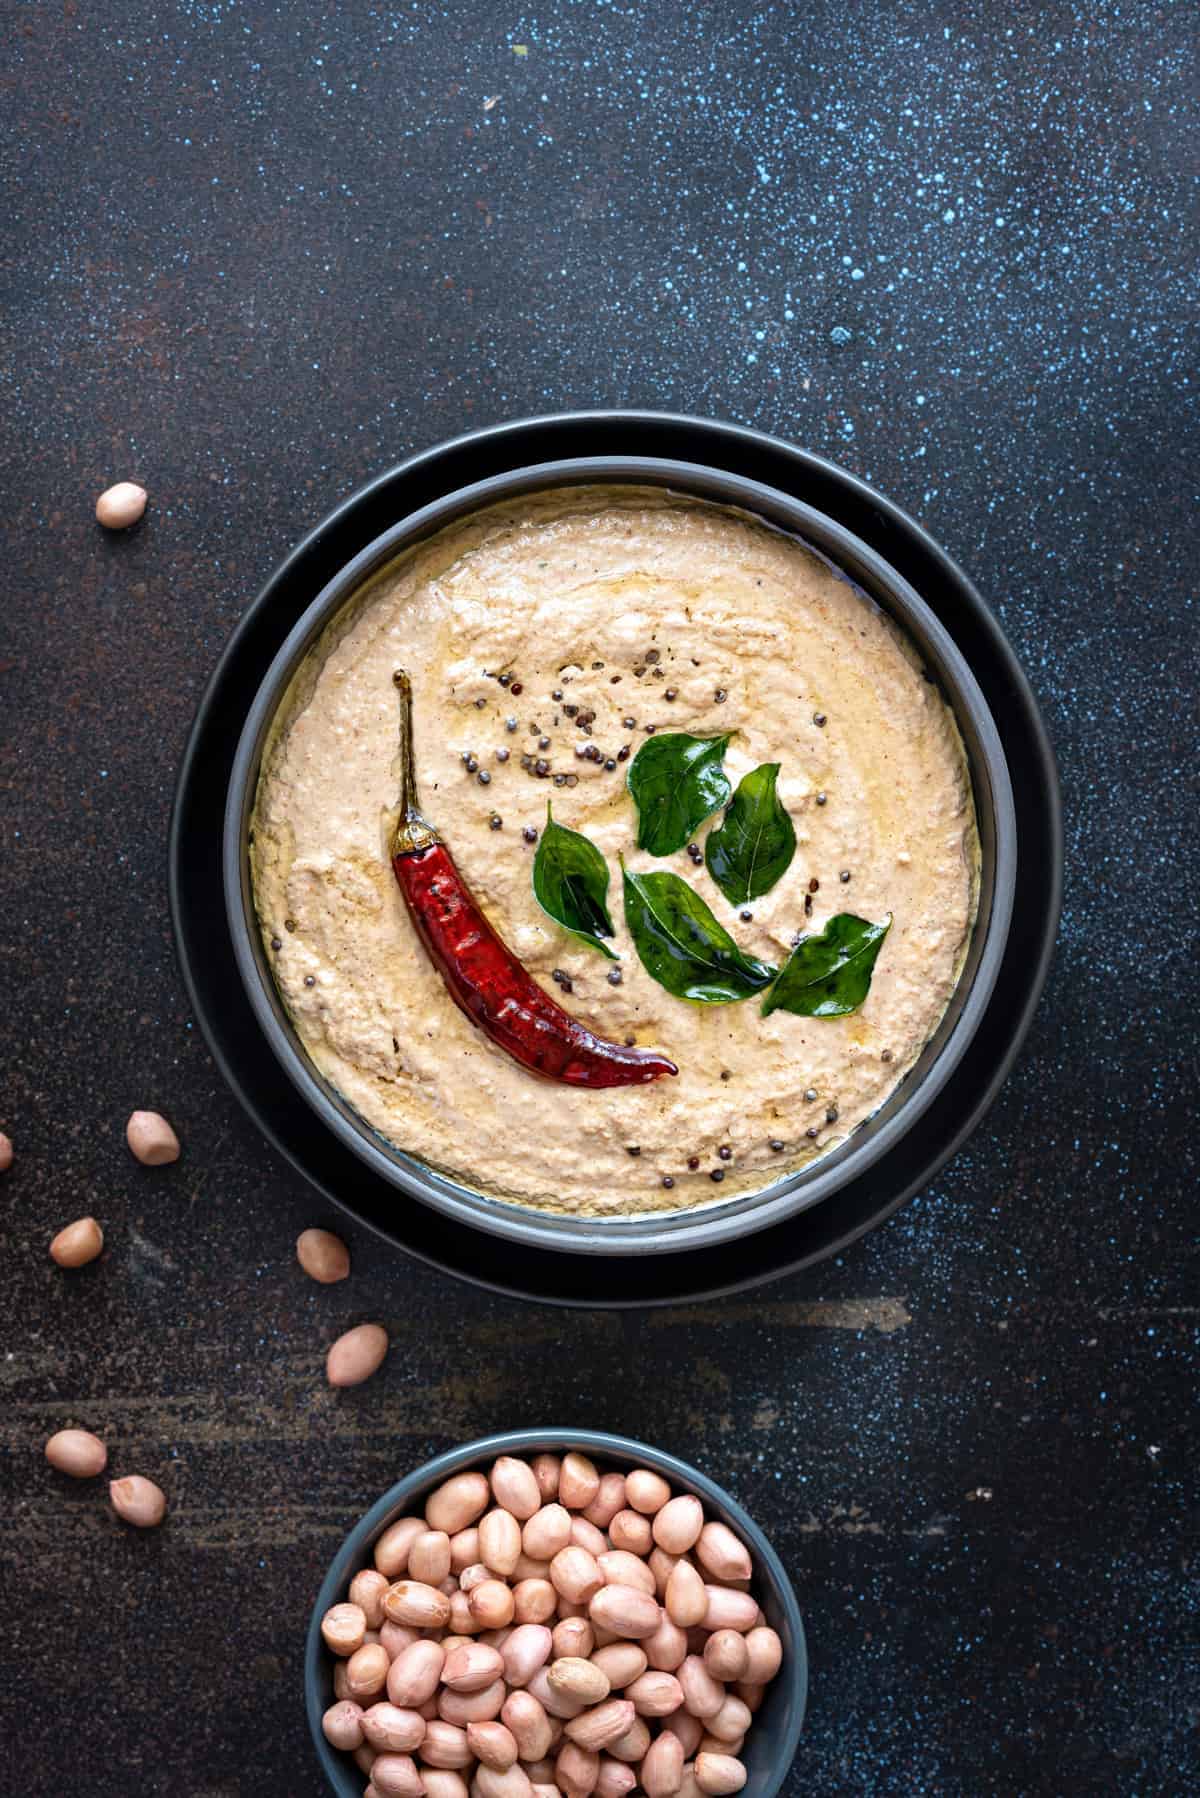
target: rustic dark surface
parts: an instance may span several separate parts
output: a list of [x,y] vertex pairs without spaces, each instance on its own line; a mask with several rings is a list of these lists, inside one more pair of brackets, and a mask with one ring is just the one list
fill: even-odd
[[[321,1790],[300,1707],[301,1640],[313,1591],[342,1530],[401,1469],[481,1430],[557,1420],[644,1434],[723,1478],[763,1521],[798,1580],[814,1659],[810,1722],[788,1793],[1180,1793],[1197,1787],[1196,1584],[1186,1453],[1195,1375],[1194,888],[1194,460],[1195,11],[1144,4],[615,5],[266,7],[195,3],[88,8],[71,1],[13,8],[5,61],[3,413],[7,544],[0,629],[4,777],[0,1123],[17,1145],[2,1191],[5,1646],[0,1692],[4,1792],[306,1797]],[[484,1297],[356,1240],[352,1279],[321,1290],[293,1262],[296,1231],[326,1220],[239,1112],[191,1026],[167,928],[163,849],[174,773],[197,695],[232,624],[283,551],[339,498],[404,453],[485,420],[598,403],[655,405],[746,419],[835,457],[912,509],[981,581],[1035,682],[1060,753],[1068,818],[1068,900],[1057,965],[1025,1055],[991,1116],[931,1192],[835,1266],[750,1297],[655,1315],[558,1314]],[[43,1438],[71,1422],[103,1433],[115,1468],[159,1478],[172,1505],[165,1530],[138,1536],[113,1520],[101,1485],[70,1485],[42,1462]],[[387,1322],[393,1353],[371,1385],[334,1395],[321,1376],[327,1341],[362,1318]],[[186,1143],[177,1167],[141,1170],[122,1143],[131,1107],[161,1107]],[[91,521],[95,493],[122,476],[152,489],[146,522],[128,538],[103,536]],[[105,1224],[104,1259],[68,1277],[45,1257],[52,1231],[86,1210]]]

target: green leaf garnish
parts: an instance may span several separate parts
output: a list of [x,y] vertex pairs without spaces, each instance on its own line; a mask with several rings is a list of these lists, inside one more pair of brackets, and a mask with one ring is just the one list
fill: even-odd
[[730,734],[713,737],[697,737],[682,732],[650,737],[639,749],[630,766],[626,782],[639,811],[637,846],[658,857],[673,853],[687,844],[698,824],[729,800],[730,784],[721,765]]
[[778,971],[771,965],[744,955],[704,902],[680,877],[668,871],[636,875],[623,865],[625,920],[645,970],[672,995],[703,1003],[724,1003],[748,998],[774,981]]
[[533,892],[540,906],[556,923],[612,960],[618,959],[602,939],[616,934],[607,906],[607,892],[611,876],[603,855],[585,836],[553,821],[548,801],[547,822],[539,842],[532,869]]
[[882,924],[874,924],[849,913],[832,916],[822,932],[804,937],[793,950],[770,993],[766,995],[761,1009],[764,1016],[781,1008],[798,1015],[826,1018],[848,1015],[861,1007],[869,990],[875,963],[892,922],[892,913]]
[[791,818],[779,799],[775,787],[781,764],[763,764],[743,777],[721,823],[709,833],[706,844],[706,861],[709,873],[731,905],[743,905],[769,891],[789,868],[795,849],[795,833]]

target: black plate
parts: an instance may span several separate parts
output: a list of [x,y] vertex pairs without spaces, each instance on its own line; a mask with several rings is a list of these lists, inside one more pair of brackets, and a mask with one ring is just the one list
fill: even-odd
[[[991,613],[963,573],[911,519],[860,481],[820,458],[742,427],[667,415],[601,412],[528,420],[484,430],[424,452],[383,475],[343,503],[282,564],[236,628],[202,698],[181,767],[169,843],[169,895],[181,968],[201,1028],[224,1077],[269,1140],[319,1192],[386,1239],[445,1271],[490,1288],[551,1303],[641,1307],[737,1290],[826,1259],[886,1218],[932,1179],[994,1100],[1025,1035],[1048,971],[1060,912],[1063,851],[1058,779],[1051,748],[1029,686]],[[915,587],[956,640],[982,688],[1005,746],[1017,805],[1019,906],[1014,914],[1005,960],[989,1010],[965,1058],[916,1131],[837,1196],[774,1227],[712,1249],[649,1257],[605,1258],[603,1286],[623,1293],[619,1301],[596,1297],[599,1265],[589,1257],[518,1247],[445,1221],[437,1212],[401,1197],[319,1124],[265,1046],[234,966],[221,884],[220,847],[227,785],[241,725],[270,661],[301,612],[342,565],[398,519],[450,490],[524,464],[631,451],[644,455],[703,462],[780,488],[828,513],[875,548]]]

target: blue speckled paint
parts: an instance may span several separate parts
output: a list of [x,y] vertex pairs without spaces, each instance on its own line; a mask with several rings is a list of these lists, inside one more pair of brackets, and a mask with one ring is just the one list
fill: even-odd
[[[760,1516],[799,1584],[814,1665],[809,1722],[790,1794],[1178,1794],[1198,1788],[1194,1464],[1195,900],[1196,10],[1183,4],[865,0],[857,4],[428,4],[55,4],[16,5],[6,42],[5,306],[0,361],[10,537],[0,629],[5,923],[1,1123],[19,1147],[0,1213],[7,1301],[0,1434],[19,1651],[0,1672],[0,1711],[12,1790],[297,1798],[319,1792],[299,1702],[303,1623],[322,1568],[348,1523],[407,1466],[461,1437],[562,1416],[651,1438],[706,1468]],[[1024,1058],[990,1118],[930,1192],[820,1278],[668,1315],[558,1317],[479,1297],[356,1243],[353,1280],[322,1292],[300,1284],[289,1245],[312,1209],[238,1113],[190,1028],[167,937],[162,848],[173,769],[196,695],[233,621],[291,541],[373,471],[474,422],[611,402],[740,417],[834,457],[912,509],[980,581],[1034,680],[1060,751],[1068,818],[1068,903],[1057,966]],[[173,1516],[154,1540],[119,1531],[97,1494],[50,1481],[39,1444],[66,1421],[103,1430],[116,1464],[162,1478]],[[396,1344],[384,1374],[357,1394],[329,1394],[319,1368],[330,1335],[368,1316],[386,1320]],[[129,1166],[119,1135],[129,1108],[153,1102],[177,1121],[185,1159],[151,1177]],[[105,1220],[110,1252],[73,1282],[53,1274],[42,1245],[64,1219],[91,1207]],[[131,475],[152,489],[146,522],[127,540],[100,539],[89,514],[99,487]]]

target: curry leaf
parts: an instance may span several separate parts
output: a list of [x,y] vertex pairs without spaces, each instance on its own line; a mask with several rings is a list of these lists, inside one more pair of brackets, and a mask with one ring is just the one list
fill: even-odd
[[642,745],[630,766],[626,783],[639,811],[637,846],[656,856],[666,856],[683,847],[703,820],[729,800],[730,786],[721,764],[729,736],[697,737],[682,732],[651,737]]
[[548,802],[547,819],[534,860],[532,875],[534,895],[542,909],[558,924],[611,959],[617,959],[602,939],[616,935],[607,906],[607,894],[610,878],[609,869],[601,852],[583,835],[554,822]]
[[706,860],[709,873],[731,905],[742,905],[767,893],[788,869],[795,851],[795,832],[790,816],[778,798],[776,784],[781,764],[764,764],[743,777],[721,823],[709,833],[706,844]]
[[745,999],[769,985],[778,975],[774,966],[744,955],[704,902],[680,877],[668,871],[637,875],[623,867],[625,918],[640,959],[649,974],[672,995],[704,1003],[723,1003]]
[[874,966],[893,919],[890,913],[884,922],[876,925],[851,914],[837,914],[829,920],[822,932],[803,937],[793,950],[776,983],[762,1004],[763,1016],[782,1008],[798,1015],[825,1018],[843,1016],[855,1011],[863,1004],[870,987]]

